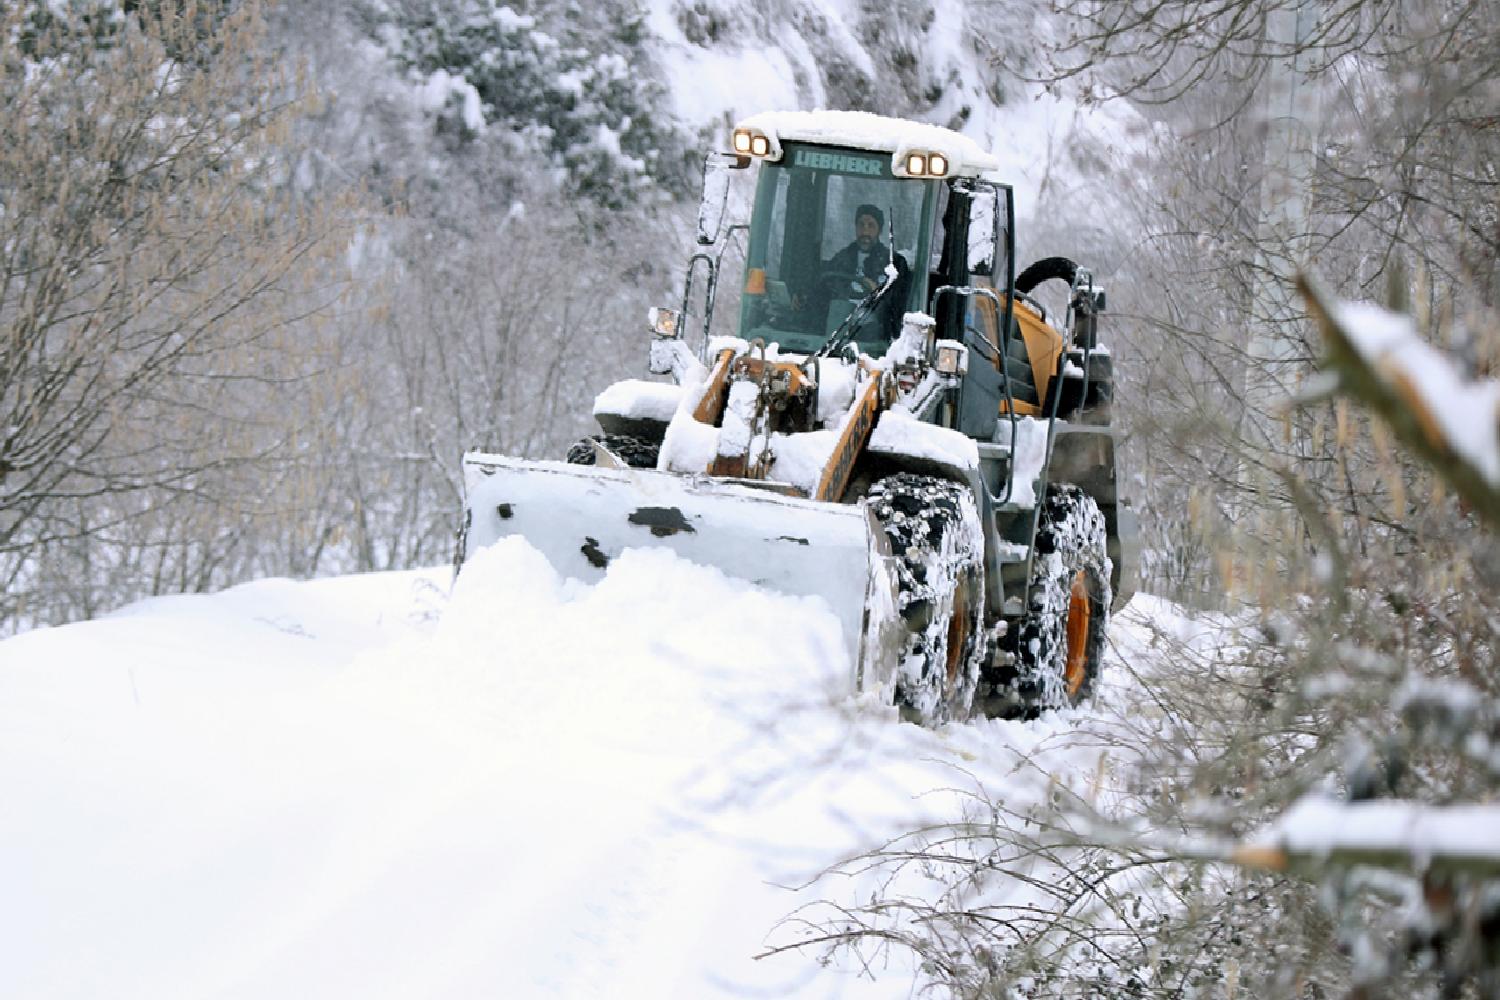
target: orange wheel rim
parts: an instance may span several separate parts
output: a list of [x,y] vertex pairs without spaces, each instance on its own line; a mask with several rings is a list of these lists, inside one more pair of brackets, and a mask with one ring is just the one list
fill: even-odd
[[1066,656],[1064,679],[1067,692],[1070,699],[1078,697],[1086,678],[1088,642],[1092,613],[1092,608],[1088,592],[1086,571],[1080,570],[1074,578],[1071,589],[1066,627]]
[[956,684],[962,663],[963,649],[967,636],[968,601],[966,588],[960,584],[954,595],[953,607],[948,632],[946,656],[946,679],[947,689],[951,692]]

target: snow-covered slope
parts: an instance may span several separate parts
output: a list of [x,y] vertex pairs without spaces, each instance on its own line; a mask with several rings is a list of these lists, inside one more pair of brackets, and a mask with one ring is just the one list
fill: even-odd
[[1133,159],[1146,147],[1146,122],[1122,101],[1086,107],[1070,83],[1049,91],[1025,79],[1044,73],[1044,44],[1053,27],[1049,11],[975,3],[904,0],[873,6],[848,0],[775,0],[754,6],[729,0],[649,0],[647,22],[653,59],[666,76],[673,109],[684,126],[710,129],[721,143],[728,139],[725,124],[764,110],[860,109],[960,130],[1000,159],[999,176],[1016,187],[1021,254],[1028,259],[1062,252],[1094,265],[1105,278],[1133,237],[1123,229]]
[[213,596],[149,600],[100,621],[29,633],[0,645],[0,993],[7,997],[507,996],[518,997],[908,996],[913,970],[900,962],[871,969],[819,968],[811,952],[754,960],[767,945],[799,938],[778,920],[813,899],[867,900],[878,876],[815,879],[825,866],[922,823],[960,817],[976,788],[1023,809],[1056,780],[1098,792],[1105,757],[1072,715],[1029,724],[982,722],[931,732],[897,722],[891,708],[851,695],[835,618],[819,600],[782,598],[657,551],[629,551],[594,588],[557,578],[537,552],[515,538],[475,555],[449,599],[446,571],[250,584]]

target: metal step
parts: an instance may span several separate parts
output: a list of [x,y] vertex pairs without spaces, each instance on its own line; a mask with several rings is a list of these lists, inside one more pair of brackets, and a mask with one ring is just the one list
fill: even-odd
[[997,542],[999,562],[1003,564],[1018,564],[1026,562],[1030,553],[1029,548],[1021,544],[1002,540]]
[[1011,454],[1012,449],[1010,444],[1006,443],[982,442],[976,442],[976,444],[981,461],[988,460],[1008,460]]

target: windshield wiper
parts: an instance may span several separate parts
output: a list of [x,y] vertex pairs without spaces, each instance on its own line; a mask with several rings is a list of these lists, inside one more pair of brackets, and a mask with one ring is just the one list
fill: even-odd
[[854,337],[856,331],[870,313],[883,294],[897,282],[890,275],[886,275],[884,280],[880,285],[868,292],[851,310],[849,314],[814,353],[812,357],[829,357],[843,350]]

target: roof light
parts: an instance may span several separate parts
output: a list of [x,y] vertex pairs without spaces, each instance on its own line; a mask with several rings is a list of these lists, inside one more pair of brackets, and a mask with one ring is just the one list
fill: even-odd
[[766,136],[759,134],[754,134],[751,138],[750,151],[753,155],[763,157],[768,155],[770,150],[769,140]]
[[741,129],[736,129],[733,133],[733,145],[735,152],[743,154],[751,152],[752,140],[751,133],[747,130]]
[[906,172],[912,176],[922,176],[926,175],[928,167],[928,163],[926,154],[919,152],[913,152],[908,154],[906,161]]
[[934,152],[929,155],[927,164],[928,168],[928,173],[932,176],[939,177],[947,175],[949,164],[947,158],[942,154]]

